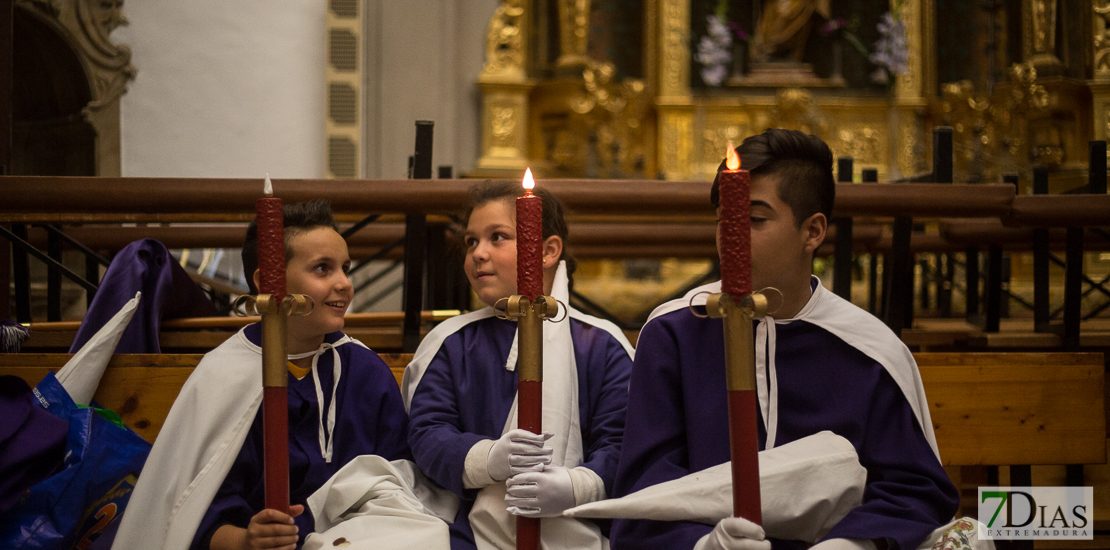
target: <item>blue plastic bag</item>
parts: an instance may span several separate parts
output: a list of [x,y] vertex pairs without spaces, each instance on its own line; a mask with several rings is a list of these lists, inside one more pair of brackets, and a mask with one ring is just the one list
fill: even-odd
[[66,549],[89,550],[100,536],[121,517],[152,446],[127,427],[122,428],[100,414],[96,409],[78,407],[51,372],[33,391],[39,406],[69,422],[65,461],[60,471],[31,488],[25,496],[0,523],[0,548],[27,550],[61,550]]

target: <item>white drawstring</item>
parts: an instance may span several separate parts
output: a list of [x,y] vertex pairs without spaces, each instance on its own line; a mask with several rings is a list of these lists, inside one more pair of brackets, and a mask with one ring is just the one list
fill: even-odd
[[[313,357],[311,370],[313,377],[318,404],[319,422],[318,436],[321,454],[327,463],[331,462],[333,451],[333,437],[336,413],[336,398],[341,372],[341,359],[336,346],[348,342],[350,338],[345,336],[333,344],[324,342],[316,351],[287,356],[291,360],[302,359],[308,357]],[[323,392],[317,368],[319,357],[328,349],[332,350],[333,362],[333,389],[330,403],[328,407],[326,429],[324,424],[323,397]]]
[[778,406],[777,383],[777,373],[775,364],[776,346],[776,335],[775,320],[767,314],[759,320],[756,331],[755,349],[757,394],[765,426],[766,434],[765,451],[774,448],[777,431],[777,414]]

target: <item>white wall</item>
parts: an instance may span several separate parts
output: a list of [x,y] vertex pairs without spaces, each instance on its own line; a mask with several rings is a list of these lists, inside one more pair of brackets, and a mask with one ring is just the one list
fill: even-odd
[[299,0],[141,0],[127,2],[123,9],[131,24],[113,34],[114,41],[130,45],[138,74],[121,101],[122,171],[123,176],[260,177],[264,172],[278,178],[316,178],[324,175],[324,3]]
[[453,165],[456,175],[473,169],[480,154],[480,95],[475,81],[483,66],[486,27],[500,0],[385,0],[369,4],[366,41],[368,50],[366,98],[367,102],[366,173],[368,178],[402,178],[406,175],[408,158],[415,148],[415,120],[434,120],[433,166]]
[[[130,46],[138,73],[121,102],[123,176],[255,177],[267,172],[276,178],[318,178],[324,176],[325,2],[298,0],[132,0],[123,6],[131,25],[115,31],[113,40]],[[365,107],[366,111],[365,172],[367,178],[403,178],[414,146],[416,119],[435,121],[433,164],[455,166],[456,174],[473,169],[480,152],[480,99],[475,81],[483,62],[485,30],[499,0],[367,0]]]

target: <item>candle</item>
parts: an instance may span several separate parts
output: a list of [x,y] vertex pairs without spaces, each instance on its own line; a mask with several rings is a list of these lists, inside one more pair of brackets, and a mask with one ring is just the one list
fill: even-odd
[[530,301],[543,294],[542,237],[542,200],[531,193],[535,183],[529,168],[523,179],[525,195],[517,198],[516,205],[517,276],[517,293],[525,296]]
[[730,141],[726,158],[726,170],[720,172],[718,177],[720,213],[719,230],[719,247],[722,282],[722,291],[730,295],[738,305],[742,297],[752,292],[751,272],[750,225],[750,175],[748,171],[740,169],[740,160]]
[[259,290],[260,294],[272,294],[276,300],[281,300],[286,292],[285,269],[285,248],[283,226],[283,199],[273,197],[272,184],[267,174],[265,181],[264,191],[265,197],[256,200],[256,210],[258,246],[258,264],[260,272]]

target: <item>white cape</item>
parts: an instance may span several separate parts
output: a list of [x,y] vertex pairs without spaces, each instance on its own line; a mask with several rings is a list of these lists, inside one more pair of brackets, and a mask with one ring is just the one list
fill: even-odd
[[[544,322],[543,430],[557,435],[546,443],[553,448],[552,464],[572,468],[581,463],[584,455],[579,420],[577,371],[569,324],[566,320],[557,323]],[[503,481],[481,489],[469,517],[478,550],[502,550],[515,549],[515,517],[507,513],[504,498],[507,489]],[[471,323],[494,316],[493,307],[480,310],[444,321],[425,337],[407,368],[402,381],[402,393],[407,410],[411,407],[411,400],[424,374],[446,338]],[[607,542],[593,523],[567,518],[545,518],[541,520],[542,545],[545,550],[591,548],[607,548]],[[621,331],[613,323],[581,313],[567,305],[567,316],[600,328],[611,334],[632,357],[633,348]],[[569,303],[569,294],[565,263],[561,261],[553,282],[552,295],[564,305]],[[517,426],[517,403],[515,399],[501,433],[507,432]],[[515,338],[503,368],[515,370],[517,359],[517,342]]]
[[428,486],[420,472],[407,460],[388,461],[378,455],[363,455],[348,463],[307,500],[315,521],[316,532],[307,536],[303,550],[318,550],[342,546],[354,549],[377,550],[406,550],[415,548],[446,549],[451,545],[447,521],[453,520],[453,515],[445,519],[438,518],[433,510],[427,507],[417,495]]
[[[141,473],[113,544],[113,550],[186,550],[191,544],[198,526],[242,447],[262,400],[261,348],[249,342],[242,330],[204,357],[181,389]],[[332,348],[349,343],[365,346],[356,340],[345,336],[333,344],[325,344],[316,352],[317,356]]]
[[[860,465],[854,448],[849,441],[829,431],[824,431],[759,454],[760,486],[763,527],[768,537],[816,542],[862,501],[867,471]],[[651,486],[621,498],[598,501],[567,510],[564,515],[574,517],[641,519],[664,521],[692,521],[712,525],[732,515],[731,461],[680,478]]]

